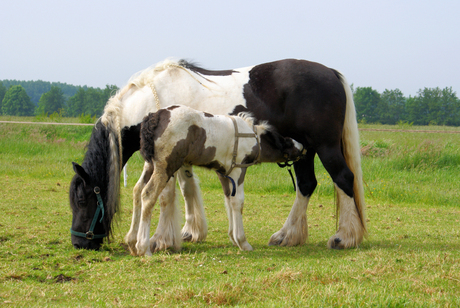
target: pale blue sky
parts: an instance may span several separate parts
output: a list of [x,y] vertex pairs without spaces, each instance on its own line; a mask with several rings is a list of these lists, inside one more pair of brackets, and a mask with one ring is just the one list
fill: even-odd
[[406,95],[415,95],[420,88],[451,86],[460,96],[460,1],[425,1],[421,0],[377,1],[289,1],[212,0],[200,1],[144,1],[138,0],[122,1],[2,0],[0,7],[0,79],[59,81],[71,84],[104,87],[108,84],[124,85],[131,75],[168,57],[191,59],[210,69],[225,69],[242,67],[285,58],[301,58],[318,62],[342,71],[355,86],[370,86],[379,91],[398,88]]

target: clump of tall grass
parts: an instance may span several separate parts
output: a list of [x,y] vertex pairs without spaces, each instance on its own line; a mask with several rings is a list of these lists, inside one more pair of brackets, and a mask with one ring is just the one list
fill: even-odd
[[386,140],[364,141],[361,142],[362,147],[361,152],[364,157],[375,158],[381,158],[387,161],[387,165],[398,171],[403,170],[427,170],[454,167],[460,166],[460,150],[450,143],[442,143],[441,141],[427,140],[422,141],[418,144],[410,146],[405,144],[396,145]]
[[460,166],[460,154],[459,150],[454,148],[450,143],[444,144],[430,140],[425,140],[417,146],[412,148],[401,148],[395,155],[395,157],[392,161],[393,168],[397,170],[426,170],[447,168]]

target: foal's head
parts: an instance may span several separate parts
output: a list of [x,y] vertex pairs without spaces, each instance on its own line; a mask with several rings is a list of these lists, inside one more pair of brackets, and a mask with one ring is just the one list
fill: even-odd
[[294,161],[298,159],[302,154],[304,148],[302,144],[289,137],[284,137],[278,133],[269,125],[265,123],[255,126],[257,130],[260,137],[261,147],[261,153],[260,158],[261,162],[277,162]]
[[[277,132],[273,127],[266,122],[262,122],[257,125],[254,125],[254,127],[260,137],[261,148],[260,159],[261,162],[281,162],[297,160],[302,154],[304,148],[302,144],[289,137],[284,137]],[[242,112],[237,115],[242,118],[247,122],[249,126],[253,126],[255,120],[251,115],[251,113]]]

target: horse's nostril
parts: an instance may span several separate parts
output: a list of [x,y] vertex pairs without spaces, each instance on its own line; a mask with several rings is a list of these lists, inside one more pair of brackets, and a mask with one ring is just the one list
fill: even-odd
[[73,248],[80,249],[81,248],[80,245],[76,244],[72,245],[75,247]]

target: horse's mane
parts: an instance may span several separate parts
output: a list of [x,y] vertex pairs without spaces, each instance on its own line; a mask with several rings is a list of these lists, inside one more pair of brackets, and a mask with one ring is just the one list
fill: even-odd
[[161,62],[160,62],[155,65],[150,67],[135,74],[129,79],[128,83],[109,99],[104,109],[104,112],[101,118],[102,123],[107,126],[109,125],[119,130],[119,123],[117,123],[116,119],[122,110],[122,106],[121,101],[124,95],[130,90],[134,87],[141,88],[151,83],[156,75],[170,68],[179,67],[185,67],[185,61],[176,61],[171,59],[167,59]]
[[102,123],[98,121],[95,125],[92,132],[85,156],[82,163],[84,169],[101,189],[101,194],[104,202],[106,213],[104,216],[104,225],[107,233],[111,235],[113,218],[118,210],[120,201],[120,174],[119,155],[117,139],[117,134],[107,127]]

